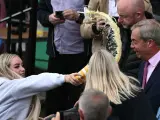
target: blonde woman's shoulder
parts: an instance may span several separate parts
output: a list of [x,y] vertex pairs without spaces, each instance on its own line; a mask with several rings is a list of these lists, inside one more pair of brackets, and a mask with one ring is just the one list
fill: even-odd
[[9,80],[8,78],[4,77],[0,77],[0,85],[1,85],[5,82]]

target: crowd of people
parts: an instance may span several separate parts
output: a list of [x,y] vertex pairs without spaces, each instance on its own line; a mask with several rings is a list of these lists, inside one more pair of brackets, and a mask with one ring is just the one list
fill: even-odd
[[[0,120],[6,120],[10,119],[17,120],[36,120],[40,119],[41,103],[38,94],[42,92],[46,92],[45,109],[45,120],[63,120],[64,117],[73,117],[74,120],[155,120],[160,119],[160,83],[159,79],[160,65],[160,8],[159,10],[160,2],[157,0],[87,0],[82,1],[78,0],[64,0],[40,0],[37,11],[37,18],[42,25],[49,28],[47,43],[47,54],[49,55],[48,66],[48,73],[43,73],[36,75],[25,77],[25,69],[23,66],[23,62],[18,55],[6,53],[0,55]],[[87,4],[89,10],[99,11],[108,14],[117,19],[117,26],[119,27],[122,46],[122,53],[120,61],[116,61],[112,53],[100,42],[102,38],[102,31],[108,23],[102,18],[90,21],[86,24],[87,19],[85,15],[84,8]],[[89,67],[85,77],[77,72],[88,64]],[[68,114],[64,114],[69,108],[72,108]]]

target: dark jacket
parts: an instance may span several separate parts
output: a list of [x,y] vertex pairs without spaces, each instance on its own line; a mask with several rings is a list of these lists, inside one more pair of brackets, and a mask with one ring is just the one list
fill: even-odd
[[110,119],[108,120],[157,120],[156,117],[156,116],[153,112],[150,104],[146,96],[143,91],[139,93],[138,93],[136,97],[132,98],[129,99],[123,102],[121,103],[123,104],[117,105],[112,105],[113,112]]
[[[123,72],[129,76],[134,76],[132,77],[138,78],[139,68],[139,67],[141,63],[141,59],[137,58],[136,53],[132,50],[130,46],[131,44],[131,30],[123,28],[124,27],[120,26],[120,31],[122,43],[122,56],[119,63],[119,66],[122,72]],[[150,13],[146,12],[145,11],[145,15],[147,19],[152,19],[153,17]]]
[[38,19],[41,24],[45,27],[48,27],[49,29],[47,44],[47,53],[50,57],[51,56],[55,57],[56,53],[55,48],[53,37],[54,38],[53,34],[54,36],[53,32],[54,28],[53,23],[52,25],[49,21],[49,15],[53,13],[53,10],[51,4],[51,0],[40,0],[39,4],[38,5],[37,19]]
[[125,29],[121,27],[120,28],[121,35],[122,45],[122,54],[119,64],[119,66],[122,72],[123,72],[129,76],[134,76],[132,77],[138,78],[139,66],[141,62],[142,61],[138,58],[137,57],[135,52],[130,48],[131,42],[131,31],[127,29]]
[[150,0],[150,2],[152,6],[153,15],[154,14],[155,14],[159,16],[160,16],[160,1],[158,0]]
[[[56,57],[57,52],[55,48],[54,39],[54,25],[49,22],[49,15],[53,13],[52,5],[51,4],[51,0],[40,0],[38,7],[37,17],[41,24],[45,27],[49,27],[49,30],[47,44],[47,54],[52,57]],[[85,52],[86,56],[90,56],[91,54],[91,41],[85,40],[84,41],[84,54]]]
[[155,19],[159,22],[160,22],[160,1],[158,0],[150,0],[152,7],[153,15]]
[[[158,110],[158,109],[160,106],[160,61],[158,64],[151,75],[144,89],[144,91],[147,96],[148,97],[153,109],[155,113],[156,114]],[[140,65],[139,75],[139,79],[142,86],[143,77],[144,65],[145,62],[142,62],[141,67]]]

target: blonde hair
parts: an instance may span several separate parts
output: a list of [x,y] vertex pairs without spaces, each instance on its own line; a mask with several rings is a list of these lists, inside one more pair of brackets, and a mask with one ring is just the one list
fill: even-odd
[[21,76],[10,69],[10,65],[11,61],[14,57],[19,56],[15,54],[3,53],[5,54],[1,54],[0,57],[0,77],[5,77],[11,80],[15,79],[22,78]]
[[127,76],[120,71],[118,65],[115,60],[115,59],[108,51],[104,50],[100,50],[96,52],[92,55],[92,56],[89,63],[89,70],[86,77],[86,83],[85,90],[92,88],[95,89],[99,90],[105,93],[109,99],[109,100],[115,104],[121,104],[123,100],[124,101],[132,97],[135,97],[137,92],[141,89],[134,84],[138,82],[137,81],[135,78]]
[[[0,57],[0,77],[5,77],[11,80],[16,79],[22,78],[22,76],[21,76],[12,70],[10,68],[10,64],[12,59],[17,56],[19,57],[19,56],[15,54],[3,53],[5,54],[1,54]],[[41,106],[39,98],[35,95],[34,97],[33,95],[31,106],[32,104],[32,107],[31,112],[30,110],[28,117],[24,120],[38,120],[40,112]]]

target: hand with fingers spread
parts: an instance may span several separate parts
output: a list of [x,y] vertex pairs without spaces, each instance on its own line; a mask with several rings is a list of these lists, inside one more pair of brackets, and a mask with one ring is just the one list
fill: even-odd
[[56,17],[54,12],[53,14],[49,15],[49,22],[53,24],[53,25],[60,24],[65,22],[65,20],[61,20],[61,19]]
[[70,83],[76,86],[82,84],[82,82],[77,79],[76,76],[82,76],[78,73],[71,73],[73,74],[65,75],[65,82]]
[[72,20],[76,21],[78,19],[80,14],[78,13],[77,12],[77,11],[70,9],[65,10],[63,11],[63,15],[65,19]]

